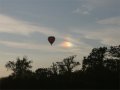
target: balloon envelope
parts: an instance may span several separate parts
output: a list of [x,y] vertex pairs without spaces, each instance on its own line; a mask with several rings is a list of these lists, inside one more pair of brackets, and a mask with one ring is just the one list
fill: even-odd
[[55,37],[53,36],[49,36],[48,39],[49,43],[52,45],[55,41]]

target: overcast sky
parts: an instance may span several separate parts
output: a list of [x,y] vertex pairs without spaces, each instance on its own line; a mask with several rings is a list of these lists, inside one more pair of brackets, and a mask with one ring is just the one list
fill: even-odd
[[[14,60],[18,57],[28,56],[29,59],[33,61],[33,70],[34,70],[39,67],[49,67],[52,63],[53,62],[60,61],[64,58],[71,55],[78,55],[76,59],[80,62],[84,56],[88,55],[92,48],[95,47],[114,45],[119,45],[120,43],[120,0],[0,0],[0,77],[8,75],[10,73],[4,66],[6,62]],[[51,35],[56,37],[56,40],[52,47],[47,40],[48,36],[52,36]],[[64,46],[65,42],[68,42],[72,45],[67,47]]]

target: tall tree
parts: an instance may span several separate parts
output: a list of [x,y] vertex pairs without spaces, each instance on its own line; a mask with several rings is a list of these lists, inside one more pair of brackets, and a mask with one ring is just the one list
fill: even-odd
[[82,66],[83,64],[82,68],[83,70],[92,69],[97,69],[95,68],[103,66],[103,63],[107,49],[106,47],[101,47],[99,48],[94,48],[88,57],[84,57],[83,63]]
[[31,65],[32,61],[28,61],[27,57],[23,57],[23,59],[18,58],[16,62],[14,61],[10,61],[5,65],[7,69],[9,69],[13,71],[13,75],[18,76],[22,76],[26,74],[27,73],[32,72],[29,70],[33,67]]
[[106,69],[110,71],[118,71],[116,72],[120,71],[120,46],[113,46],[109,48],[104,47],[96,48],[94,48],[88,57],[84,57],[83,63],[82,66],[83,64],[82,68],[83,70],[98,69],[98,68],[102,70]]
[[118,46],[111,46],[109,51],[110,55],[117,58],[118,59],[120,59],[120,45]]
[[54,75],[57,75],[58,73],[58,67],[56,63],[52,63],[51,70]]
[[50,69],[48,68],[39,68],[35,71],[36,77],[36,79],[40,80],[44,80],[49,78],[50,77],[52,73]]
[[108,57],[106,61],[105,60],[105,65],[108,70],[120,72],[120,45],[118,46],[111,46],[108,50]]
[[77,56],[75,55],[73,56],[69,56],[71,57],[66,58],[61,62],[57,62],[57,64],[59,68],[59,72],[62,73],[66,73],[64,72],[71,73],[76,66],[80,65],[80,63],[75,61],[74,58]]

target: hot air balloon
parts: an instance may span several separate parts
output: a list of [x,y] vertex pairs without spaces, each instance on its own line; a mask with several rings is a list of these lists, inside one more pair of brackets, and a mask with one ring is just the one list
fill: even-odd
[[55,37],[53,36],[49,36],[48,39],[49,43],[52,45],[55,41]]

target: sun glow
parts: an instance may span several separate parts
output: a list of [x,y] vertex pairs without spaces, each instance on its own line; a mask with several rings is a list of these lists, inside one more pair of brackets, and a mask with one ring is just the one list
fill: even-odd
[[61,44],[62,47],[67,48],[73,47],[73,44],[71,42],[65,41]]

